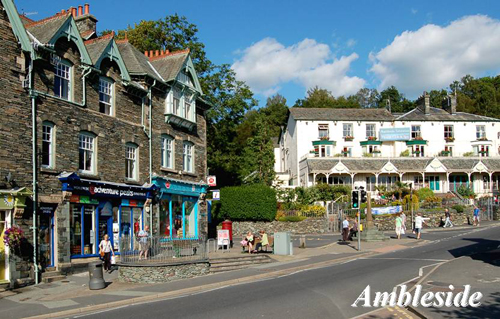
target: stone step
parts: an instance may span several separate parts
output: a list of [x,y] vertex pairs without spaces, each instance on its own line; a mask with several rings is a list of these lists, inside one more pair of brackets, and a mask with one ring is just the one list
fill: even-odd
[[235,270],[239,270],[248,268],[252,265],[241,265],[239,266],[231,266],[216,268],[212,268],[211,266],[210,271],[212,273],[217,273],[229,271]]
[[268,259],[269,260],[265,260],[245,261],[240,261],[221,263],[214,263],[216,264],[211,263],[210,266],[212,268],[220,268],[230,266],[249,266],[261,264],[269,263],[272,261]]
[[45,272],[50,272],[58,270],[56,268],[56,267],[46,267],[45,270]]
[[235,257],[221,258],[210,258],[210,263],[220,263],[237,261],[254,260],[269,260],[270,258],[269,256],[265,255],[252,255],[248,256]]
[[50,277],[57,276],[61,275],[61,272],[59,271],[53,270],[55,271],[46,271],[42,273],[42,277]]
[[56,276],[46,277],[42,276],[42,282],[47,283],[55,282],[56,281],[60,281],[66,279],[66,276],[62,275],[58,275]]

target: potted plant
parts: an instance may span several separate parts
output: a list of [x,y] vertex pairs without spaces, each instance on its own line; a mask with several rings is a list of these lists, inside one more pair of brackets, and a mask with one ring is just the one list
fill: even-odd
[[446,137],[445,140],[447,142],[453,142],[455,140],[454,137]]
[[377,139],[377,137],[373,136],[369,136],[368,139],[370,141],[376,141]]
[[320,140],[325,141],[325,140],[329,140],[329,137],[327,136],[324,136],[320,137]]
[[344,136],[344,140],[347,141],[351,141],[355,138],[352,136]]

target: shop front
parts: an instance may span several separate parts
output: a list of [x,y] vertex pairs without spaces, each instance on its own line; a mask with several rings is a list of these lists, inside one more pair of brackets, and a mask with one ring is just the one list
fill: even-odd
[[118,183],[110,183],[79,178],[76,173],[60,175],[60,179],[63,184],[62,191],[71,192],[69,207],[69,229],[70,255],[72,259],[98,256],[99,250],[98,245],[107,233],[115,251],[119,254],[120,245],[133,245],[138,232],[143,229],[149,222],[149,213],[145,212],[145,208],[149,205],[154,194],[154,185],[136,186]]
[[19,227],[15,221],[23,216],[26,205],[26,198],[32,195],[32,192],[23,187],[24,188],[0,190],[0,283],[7,283],[19,276],[15,274],[17,265],[10,260],[9,256],[12,252],[10,251],[9,247],[4,244],[5,231],[14,226]]
[[200,235],[200,219],[202,215],[200,212],[200,196],[206,193],[207,185],[202,183],[196,183],[160,177],[153,177],[153,184],[157,187],[158,205],[157,214],[153,220],[153,234],[156,236],[161,236],[172,239],[198,239]]

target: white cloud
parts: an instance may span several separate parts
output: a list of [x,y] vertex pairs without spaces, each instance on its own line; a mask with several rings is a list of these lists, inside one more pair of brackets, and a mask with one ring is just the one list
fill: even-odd
[[346,44],[348,48],[351,48],[355,46],[357,42],[357,41],[353,39],[349,39]]
[[343,56],[338,59],[333,57],[328,45],[319,43],[312,39],[305,39],[298,43],[287,47],[272,38],[266,38],[245,49],[241,58],[236,61],[232,66],[237,75],[238,79],[245,81],[254,91],[266,95],[270,95],[279,91],[281,85],[291,82],[296,82],[302,85],[307,89],[316,86],[328,89],[336,96],[340,95],[353,94],[364,86],[365,81],[360,78],[347,76],[351,63],[359,57],[354,53],[348,56]]
[[443,27],[431,24],[426,25],[415,31],[406,31],[395,37],[392,43],[375,53],[369,53],[372,64],[370,71],[374,73],[379,80],[381,89],[394,85],[401,91],[411,97],[420,94],[424,90],[443,88],[467,74],[478,76],[488,71],[500,71],[500,21],[481,15],[474,16],[467,16],[452,22],[447,26]]

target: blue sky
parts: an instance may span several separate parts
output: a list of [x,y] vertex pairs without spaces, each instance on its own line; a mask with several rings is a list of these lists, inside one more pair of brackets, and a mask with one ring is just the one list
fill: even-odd
[[[88,1],[91,13],[99,20],[98,29],[120,29],[141,20],[155,20],[174,13],[185,16],[199,27],[199,38],[206,46],[208,57],[217,64],[226,63],[232,64],[240,79],[245,80],[254,90],[258,99],[264,104],[266,97],[277,92],[285,96],[290,104],[304,95],[308,87],[317,85],[329,89],[335,95],[349,95],[364,87],[383,89],[389,85],[395,85],[410,98],[416,97],[425,89],[444,88],[454,79],[458,79],[468,73],[478,76],[497,75],[500,70],[500,1],[315,1],[237,0],[229,1],[199,0],[167,1],[151,0],[145,1],[107,0],[103,1]],[[72,1],[26,1],[15,1],[19,11],[31,13],[30,18],[41,19],[62,9],[85,4]]]

